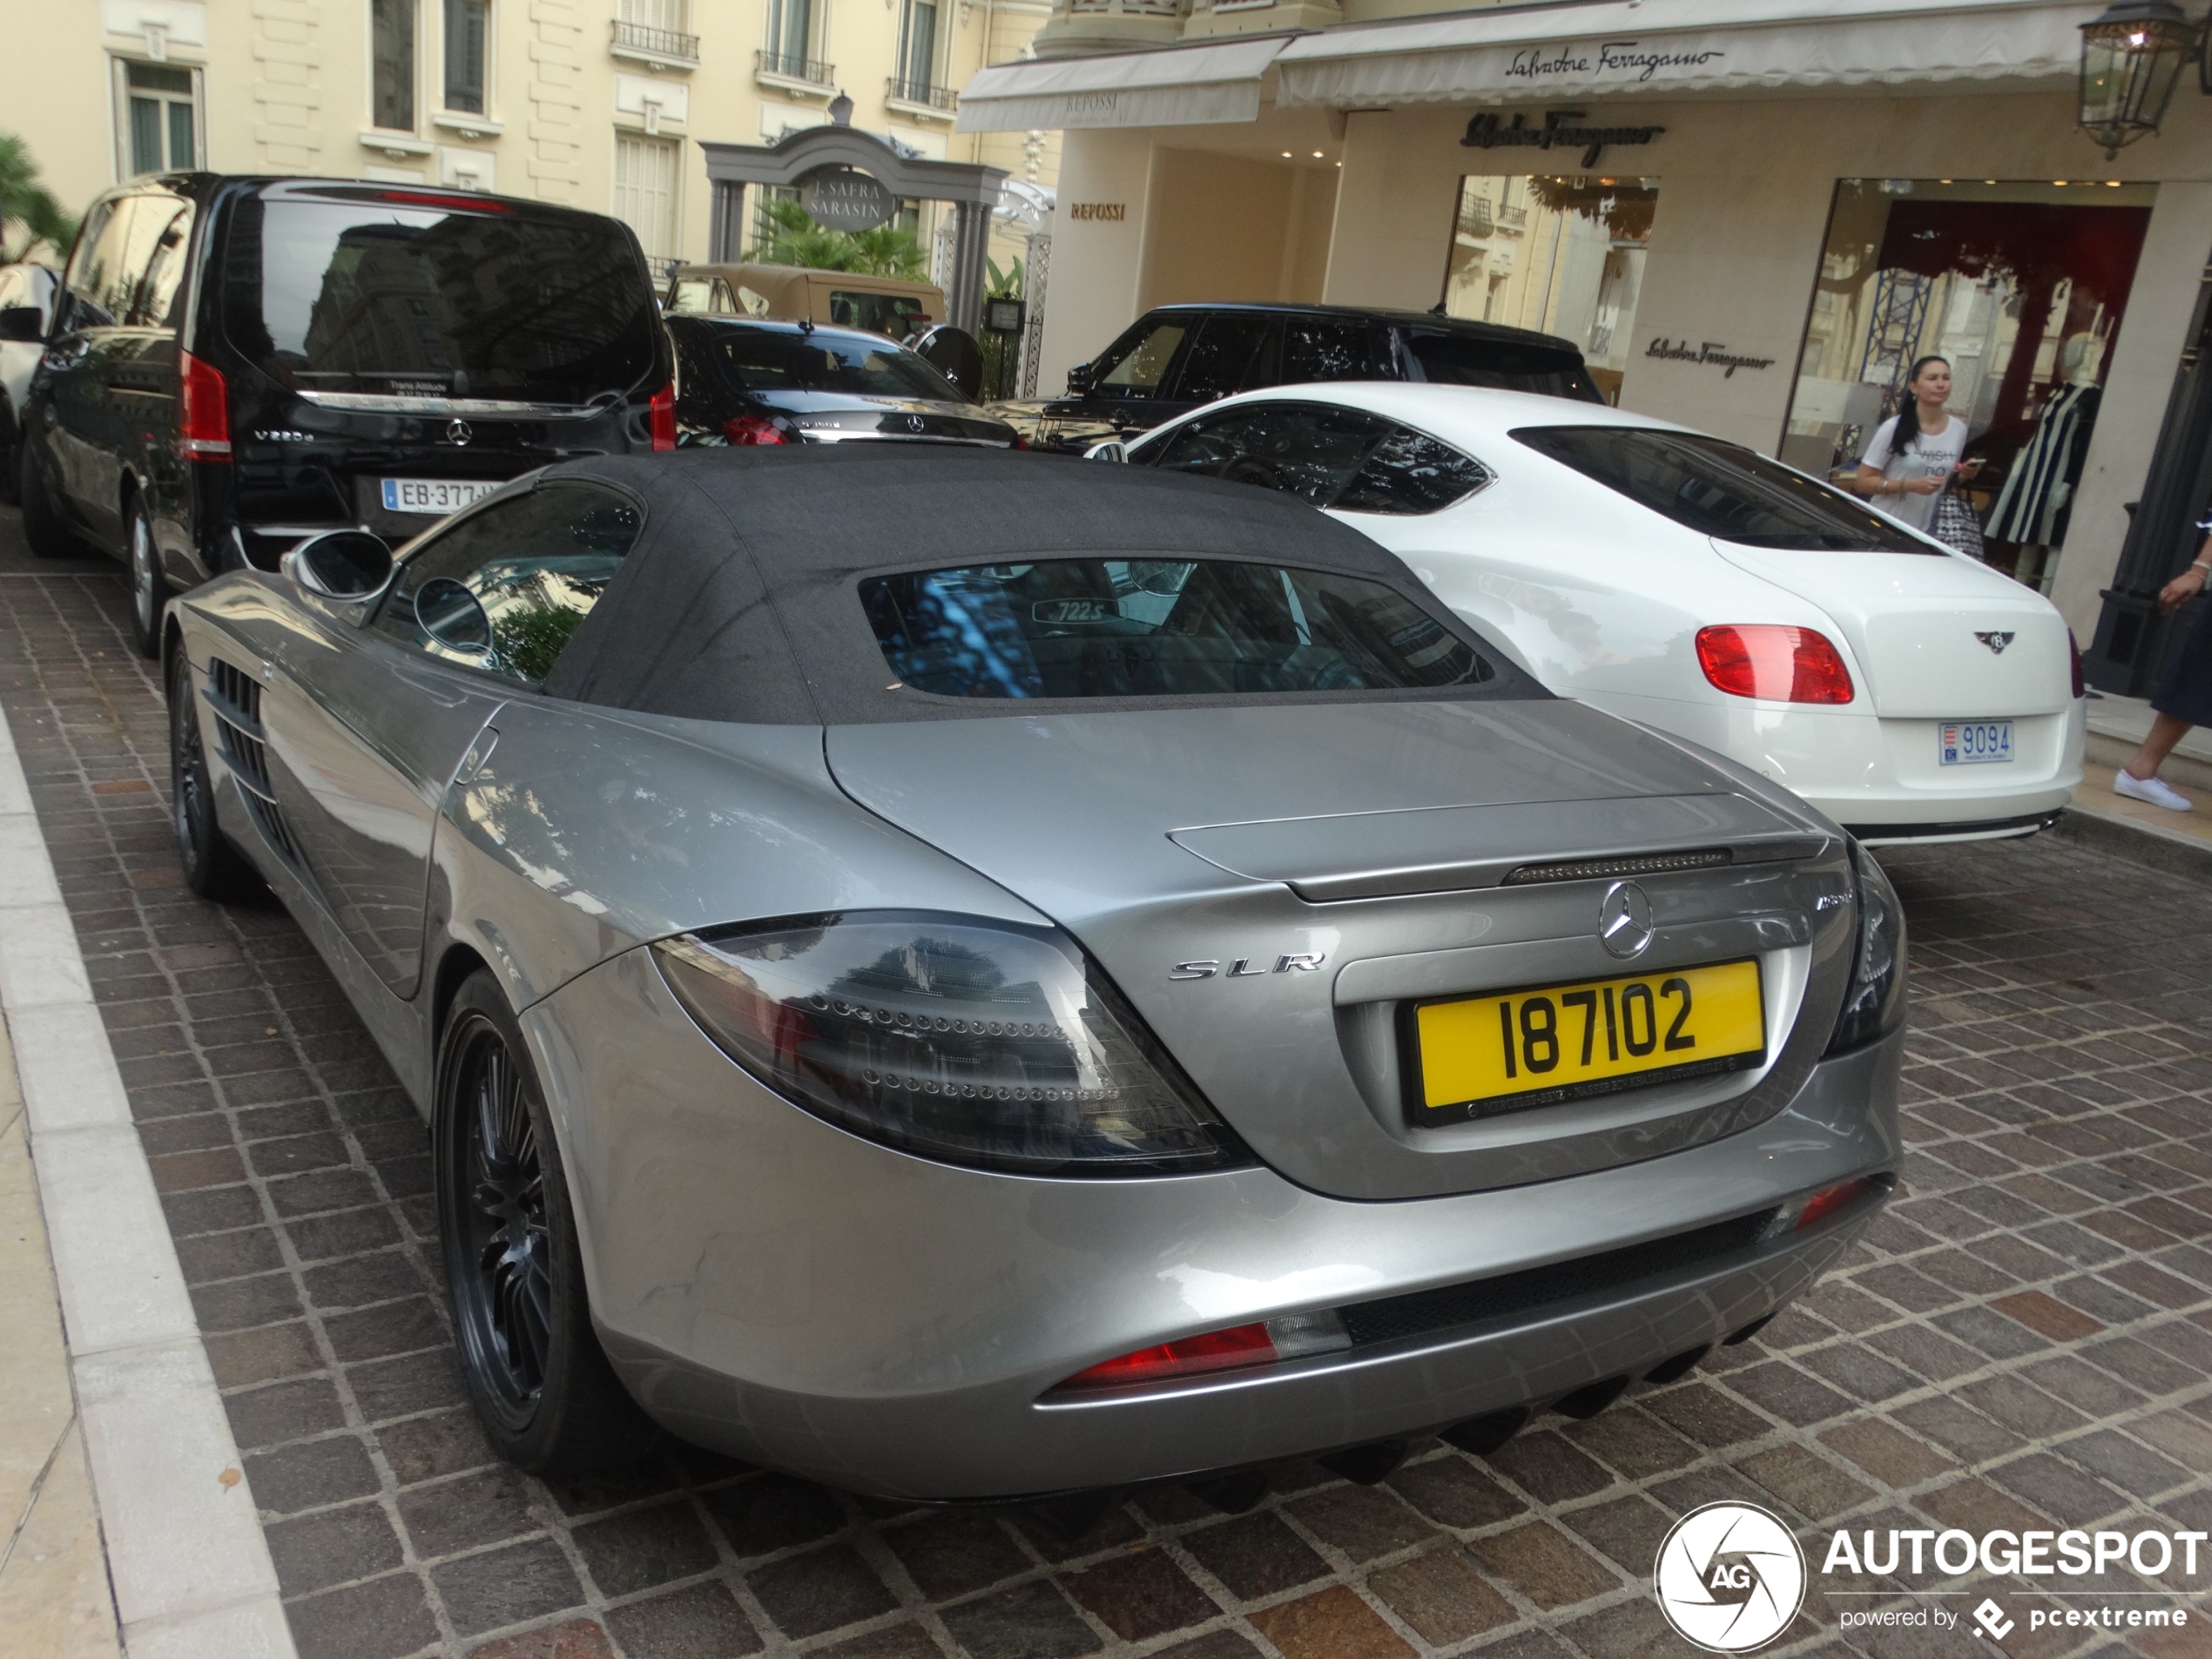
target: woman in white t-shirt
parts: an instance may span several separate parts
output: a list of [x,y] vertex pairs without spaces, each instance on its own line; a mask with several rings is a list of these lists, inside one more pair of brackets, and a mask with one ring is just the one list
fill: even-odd
[[1965,421],[1945,413],[1952,384],[1949,363],[1939,356],[1924,356],[1913,363],[1905,386],[1910,396],[1896,416],[1878,426],[1857,472],[1856,488],[1883,512],[1911,528],[1927,533],[1938,494],[1954,470],[1964,482],[1979,471],[1979,462],[1960,465],[1968,432]]

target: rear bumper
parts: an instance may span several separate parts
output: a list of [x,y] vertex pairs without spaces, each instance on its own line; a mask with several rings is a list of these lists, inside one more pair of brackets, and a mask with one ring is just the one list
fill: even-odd
[[1849,1246],[1872,1204],[1823,1226],[1497,1318],[1239,1373],[1082,1399],[1042,1399],[1060,1380],[1104,1359],[1186,1335],[1296,1312],[1349,1306],[1617,1250],[1770,1209],[1831,1183],[1897,1168],[1896,1081],[1903,1036],[1818,1065],[1787,1109],[1753,1129],[1685,1152],[1566,1180],[1430,1199],[1370,1204],[1322,1197],[1263,1168],[1183,1179],[1076,1183],[997,1176],[918,1161],[841,1133],[762,1090],[695,1032],[634,954],[590,972],[524,1015],[577,1200],[595,1315],[611,1359],[646,1409],[685,1438],[848,1489],[928,1499],[1002,1499],[1184,1476],[1413,1434],[1642,1371],[1754,1322],[1803,1291]]
[[1784,707],[1731,698],[1711,702],[1605,695],[1585,699],[1614,712],[1696,741],[1789,789],[1864,840],[1984,839],[2033,833],[2065,807],[2081,780],[2087,733],[2086,701],[2075,698],[2060,712],[2013,717],[2018,758],[2005,764],[1944,766],[1938,761],[1939,720],[1882,718],[1854,709],[1822,710]]

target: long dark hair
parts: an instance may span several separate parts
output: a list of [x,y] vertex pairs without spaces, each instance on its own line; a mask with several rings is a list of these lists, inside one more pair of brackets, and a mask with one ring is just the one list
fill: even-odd
[[1948,360],[1938,354],[1928,354],[1915,360],[1911,366],[1905,384],[1905,390],[1897,415],[1897,426],[1891,446],[1892,453],[1900,455],[1916,443],[1922,435],[1935,435],[1921,427],[1919,399],[1912,388],[1929,364],[1940,362],[1949,368]]

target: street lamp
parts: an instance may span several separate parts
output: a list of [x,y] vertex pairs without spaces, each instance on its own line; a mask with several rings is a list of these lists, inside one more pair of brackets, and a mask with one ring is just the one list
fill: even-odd
[[2173,0],[2116,0],[2099,17],[2080,27],[2083,38],[2080,75],[2079,125],[2104,148],[2108,160],[2123,146],[2158,130],[2186,60],[2197,50],[2199,32]]

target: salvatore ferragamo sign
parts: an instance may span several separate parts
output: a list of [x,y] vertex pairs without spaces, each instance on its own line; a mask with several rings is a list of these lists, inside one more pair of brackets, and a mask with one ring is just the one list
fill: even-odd
[[1724,378],[1730,378],[1738,368],[1761,371],[1776,361],[1773,358],[1730,352],[1724,343],[1710,341],[1692,342],[1662,335],[1652,338],[1644,354],[1649,358],[1723,367]]

